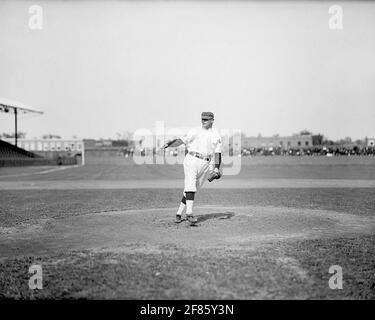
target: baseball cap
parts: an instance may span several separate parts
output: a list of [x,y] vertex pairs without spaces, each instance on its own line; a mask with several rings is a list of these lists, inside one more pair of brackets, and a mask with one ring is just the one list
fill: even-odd
[[201,117],[201,119],[206,120],[213,120],[214,118],[214,114],[211,112],[202,112]]

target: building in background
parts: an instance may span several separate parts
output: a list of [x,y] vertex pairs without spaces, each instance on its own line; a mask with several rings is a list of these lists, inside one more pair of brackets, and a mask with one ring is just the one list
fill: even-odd
[[271,137],[263,137],[260,135],[257,137],[243,137],[242,148],[249,149],[254,148],[258,149],[259,148],[279,148],[283,149],[298,148],[310,148],[316,143],[318,139],[314,139],[312,134],[297,134],[290,136],[283,136],[275,135]]
[[134,149],[133,142],[123,139],[120,140],[102,139],[97,140],[93,139],[83,139],[85,154],[85,164],[92,164],[96,165],[101,164],[111,164],[120,165],[125,163],[128,164],[129,162],[127,158],[129,158],[133,155]]

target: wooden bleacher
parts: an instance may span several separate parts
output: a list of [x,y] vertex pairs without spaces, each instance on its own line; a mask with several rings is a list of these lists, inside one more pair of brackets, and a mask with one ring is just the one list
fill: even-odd
[[36,154],[15,146],[7,142],[0,140],[0,167],[11,166],[15,166],[48,165],[56,165],[56,160],[46,159]]

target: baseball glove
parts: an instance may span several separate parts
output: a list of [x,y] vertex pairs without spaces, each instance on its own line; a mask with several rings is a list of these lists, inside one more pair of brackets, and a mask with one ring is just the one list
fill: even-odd
[[220,179],[222,175],[221,174],[221,173],[217,171],[213,171],[211,172],[210,172],[208,177],[208,181],[211,182],[216,179]]

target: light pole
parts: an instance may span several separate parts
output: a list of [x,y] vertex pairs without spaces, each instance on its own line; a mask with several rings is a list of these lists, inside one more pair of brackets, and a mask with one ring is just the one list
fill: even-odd
[[17,108],[14,108],[15,120],[15,145],[17,148],[17,135],[18,137],[17,132]]

